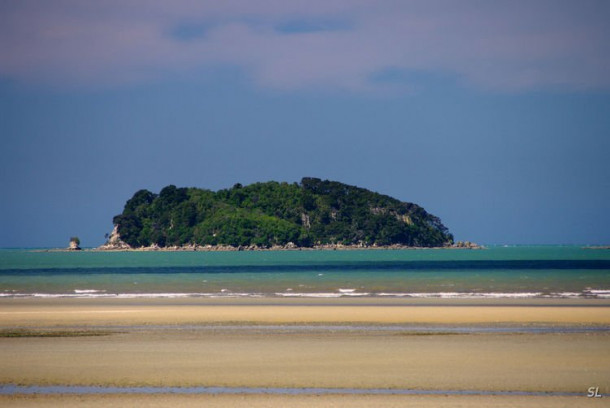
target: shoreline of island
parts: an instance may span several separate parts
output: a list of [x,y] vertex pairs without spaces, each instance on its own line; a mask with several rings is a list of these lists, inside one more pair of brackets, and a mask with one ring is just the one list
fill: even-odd
[[135,248],[123,243],[111,244],[107,243],[97,247],[91,248],[63,248],[33,249],[32,252],[246,252],[293,251],[338,251],[379,250],[441,250],[445,249],[454,250],[479,250],[486,249],[486,247],[469,241],[459,241],[455,244],[446,246],[430,247],[409,246],[400,244],[384,245],[344,244],[327,244],[315,245],[308,247],[300,246],[290,243],[283,245],[273,245],[268,247],[252,245],[239,246],[227,245],[210,245],[188,244],[180,246],[172,246],[162,247],[154,244],[149,246]]

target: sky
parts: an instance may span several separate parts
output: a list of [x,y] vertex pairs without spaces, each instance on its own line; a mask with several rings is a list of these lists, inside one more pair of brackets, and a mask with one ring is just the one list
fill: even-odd
[[457,239],[487,244],[610,244],[610,1],[524,1],[272,0],[246,1],[228,0],[2,0],[0,8],[0,247],[64,247],[72,236],[78,236],[85,247],[99,246],[112,229],[112,216],[121,213],[126,200],[142,187],[158,193],[165,185],[219,189],[262,181],[298,182],[303,177],[318,177],[355,185],[418,204],[441,219]]

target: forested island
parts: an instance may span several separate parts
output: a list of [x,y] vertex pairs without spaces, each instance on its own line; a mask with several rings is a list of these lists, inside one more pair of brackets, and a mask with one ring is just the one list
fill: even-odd
[[420,206],[361,188],[338,182],[304,177],[300,183],[281,183],[272,181],[244,186],[236,184],[231,188],[217,191],[195,188],[179,188],[170,184],[157,194],[146,190],[137,191],[126,203],[123,212],[113,218],[115,228],[108,241],[99,249],[171,248],[225,248],[248,249],[348,247],[445,247],[453,245],[453,236],[437,217],[428,213]]

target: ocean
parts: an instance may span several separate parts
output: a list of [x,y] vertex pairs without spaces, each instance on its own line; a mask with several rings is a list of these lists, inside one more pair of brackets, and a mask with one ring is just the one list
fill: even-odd
[[452,298],[610,298],[610,250],[600,249],[596,250],[573,246],[494,246],[481,250],[431,249],[406,250],[282,251],[207,252],[99,252],[95,251],[63,252],[21,249],[0,249],[0,298],[31,297],[132,298],[143,297],[316,297],[320,298],[355,297]]

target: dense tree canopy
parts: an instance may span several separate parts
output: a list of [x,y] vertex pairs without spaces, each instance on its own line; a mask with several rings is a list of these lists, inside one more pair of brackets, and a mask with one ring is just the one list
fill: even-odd
[[248,246],[268,247],[275,245],[285,245],[290,242],[303,247],[326,244],[401,245],[426,247],[445,246],[453,242],[452,236],[437,217],[433,216],[417,205],[400,201],[391,197],[341,183],[313,178],[304,178],[301,182],[292,184],[275,182],[257,183],[246,186],[237,183],[231,188],[216,192],[194,188],[178,188],[173,185],[163,188],[159,194],[144,190],[137,191],[126,204],[122,214],[116,216],[113,220],[123,241],[133,247],[147,246],[155,244],[161,247],[186,244]]

